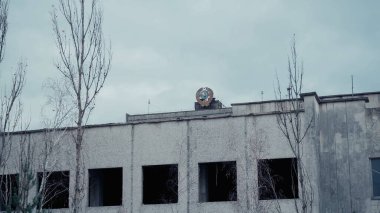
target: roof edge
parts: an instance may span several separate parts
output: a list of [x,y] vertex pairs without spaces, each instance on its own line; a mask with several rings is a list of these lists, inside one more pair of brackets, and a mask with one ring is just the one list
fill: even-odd
[[[263,104],[267,103],[280,102],[292,101],[292,99],[282,99],[278,100],[272,100],[262,101],[246,102],[236,103],[232,103],[231,106],[245,105],[252,104]],[[302,100],[299,98],[297,99],[295,100]]]
[[339,97],[354,96],[372,95],[380,95],[380,91],[376,91],[372,92],[366,92],[360,93],[344,94],[331,95],[323,96],[319,96],[320,99],[330,98]]
[[[72,126],[70,127],[63,127],[55,129],[51,128],[46,128],[27,130],[23,130],[11,132],[6,132],[5,134],[17,135],[18,134],[27,134],[44,132],[55,131],[65,131],[70,130],[68,131],[74,130],[77,128]],[[128,125],[125,123],[106,123],[102,124],[91,124],[83,126],[83,128],[87,129],[103,127],[108,127],[121,126]]]
[[368,97],[355,97],[351,98],[337,99],[325,100],[321,100],[321,103],[330,103],[345,102],[363,101],[366,103],[370,102],[369,101]]

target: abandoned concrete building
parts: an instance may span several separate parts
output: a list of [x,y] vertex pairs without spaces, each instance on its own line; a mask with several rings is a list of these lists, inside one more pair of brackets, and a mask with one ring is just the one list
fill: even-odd
[[[276,114],[280,113],[276,107],[277,100],[269,101],[238,103],[225,107],[213,98],[205,108],[202,90],[198,93],[194,111],[186,111],[138,115],[127,115],[124,123],[92,125],[86,127],[85,136],[86,191],[82,208],[87,212],[142,212],[146,213],[163,212],[216,212],[220,213],[243,212],[256,212],[257,205],[267,206],[265,212],[275,212],[279,206],[282,212],[294,213],[294,204],[301,197],[297,172],[291,169],[293,165],[298,163],[277,124]],[[313,212],[334,213],[362,212],[375,213],[380,212],[380,92],[375,92],[341,95],[319,96],[315,92],[302,94],[299,100],[302,104],[302,118],[314,118],[304,139],[302,160],[308,173],[313,192]],[[58,212],[69,212],[68,208],[73,190],[74,145],[70,143],[61,143],[62,147],[57,153],[53,171],[47,182],[56,184],[54,196],[43,207]],[[17,179],[17,149],[15,149],[7,169],[6,179],[10,181]],[[16,136],[27,135],[27,140],[41,141],[45,130],[31,130],[26,132],[16,133]],[[260,175],[262,164],[271,170],[268,174],[274,183],[273,191],[264,186],[265,174]],[[39,170],[35,174],[39,180],[42,174]]]

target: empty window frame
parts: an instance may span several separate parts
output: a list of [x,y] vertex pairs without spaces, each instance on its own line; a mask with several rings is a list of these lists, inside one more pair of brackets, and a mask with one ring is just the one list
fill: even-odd
[[166,165],[144,166],[142,167],[143,173],[143,204],[159,204],[178,203],[178,165],[174,164],[170,165]]
[[56,171],[54,172],[38,173],[38,188],[42,187],[43,182],[41,181],[44,179],[46,180],[44,186],[42,190],[41,203],[43,209],[50,209],[69,208],[69,178],[70,174],[69,171]]
[[89,169],[89,206],[117,206],[122,205],[122,168],[107,168],[103,169]]
[[259,198],[260,200],[281,199],[289,199],[298,198],[298,184],[297,161],[295,158],[285,158],[281,159],[268,159],[258,160],[258,184]]
[[202,202],[228,201],[237,201],[237,188],[236,181],[237,177],[236,170],[236,162],[234,161],[232,162],[223,162],[203,163],[199,163],[199,201]]
[[375,158],[371,159],[372,176],[373,192],[373,197],[377,199],[380,199],[380,158]]
[[0,211],[7,211],[15,210],[16,206],[18,191],[18,175],[16,174],[10,174],[6,175],[1,175],[0,178]]

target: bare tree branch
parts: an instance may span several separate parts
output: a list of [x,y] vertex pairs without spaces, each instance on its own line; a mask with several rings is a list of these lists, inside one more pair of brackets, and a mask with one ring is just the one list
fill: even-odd
[[110,49],[107,50],[104,40],[102,30],[102,25],[103,15],[97,0],[92,0],[89,2],[82,0],[77,1],[71,0],[59,0],[58,9],[62,17],[65,24],[62,30],[60,19],[58,20],[57,10],[54,10],[52,17],[53,28],[56,38],[56,44],[59,52],[60,62],[56,64],[57,69],[62,75],[62,79],[70,85],[67,88],[70,95],[75,114],[74,122],[76,127],[75,133],[72,137],[76,150],[76,155],[74,195],[72,201],[73,212],[80,212],[81,203],[84,196],[84,173],[85,165],[83,157],[83,144],[84,126],[87,122],[94,107],[96,98],[103,86],[110,70],[111,58]]
[[298,58],[295,36],[294,36],[290,45],[290,56],[288,59],[288,78],[289,82],[287,90],[287,98],[283,100],[282,91],[279,80],[277,76],[277,87],[275,90],[277,102],[276,107],[278,111],[277,120],[278,127],[287,141],[288,144],[297,161],[297,166],[293,166],[295,171],[298,171],[298,178],[300,185],[300,191],[301,193],[299,201],[294,200],[295,211],[305,213],[312,212],[313,195],[313,191],[309,175],[303,164],[303,141],[315,119],[313,114],[309,121],[308,119],[306,124],[303,124],[304,119],[303,112],[304,112],[303,103],[301,99],[301,95],[303,87],[303,76],[304,74],[303,63],[299,63]]
[[8,16],[9,0],[0,0],[0,63],[1,63],[4,57],[4,53],[6,38],[6,36],[8,28],[8,20],[7,22]]

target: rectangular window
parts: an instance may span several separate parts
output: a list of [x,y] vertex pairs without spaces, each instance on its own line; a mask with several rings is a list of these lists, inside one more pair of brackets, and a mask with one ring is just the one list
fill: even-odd
[[15,210],[16,206],[15,207],[16,198],[18,194],[18,175],[16,174],[11,174],[7,175],[1,175],[0,178],[0,211],[8,211]]
[[[49,172],[45,173],[45,186],[44,186],[41,204],[43,209],[50,209],[69,208],[69,171],[58,171],[56,172]],[[44,179],[44,175],[41,171],[38,175],[38,188],[41,188],[43,177]]]
[[236,180],[237,176],[236,171],[236,162],[215,162],[211,163],[199,163],[199,201],[202,202],[228,201],[237,201],[237,193]]
[[373,197],[375,198],[379,198],[380,200],[380,158],[374,158],[372,159],[371,160],[372,174],[373,192]]
[[173,164],[171,165],[144,166],[142,167],[143,173],[143,204],[157,204],[178,203],[178,165]]
[[108,168],[104,169],[89,169],[89,206],[117,206],[122,205],[122,168]]
[[289,199],[298,198],[298,184],[297,161],[295,158],[285,158],[281,159],[268,159],[258,160],[258,180],[259,198],[260,200],[281,199]]

